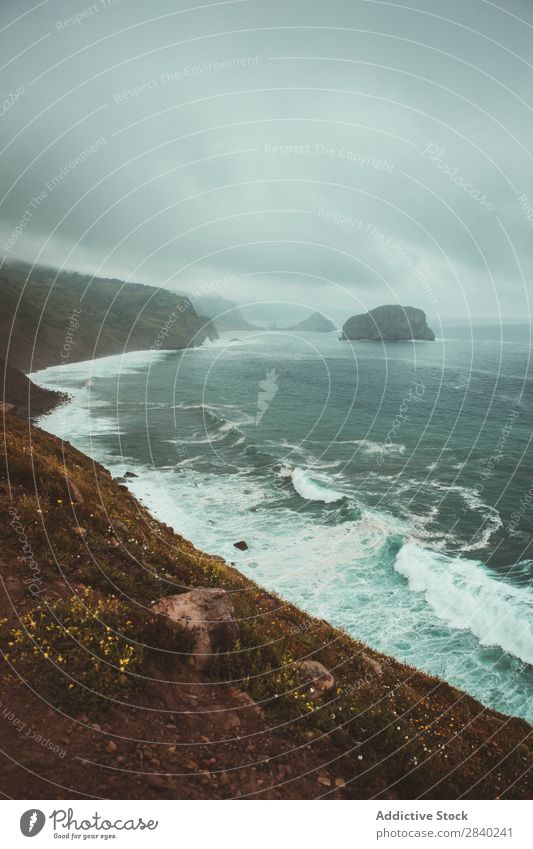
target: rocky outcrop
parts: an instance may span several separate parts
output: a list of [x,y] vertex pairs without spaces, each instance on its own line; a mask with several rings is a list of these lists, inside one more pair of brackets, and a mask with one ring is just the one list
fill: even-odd
[[[218,334],[212,321],[197,314],[189,298],[155,287],[113,279],[95,278],[65,271],[59,273],[47,268],[15,262],[3,266],[0,272],[0,354],[9,365],[23,372],[32,372],[52,365],[69,363],[137,350],[177,350],[200,345],[207,339],[216,339]],[[32,414],[37,401],[37,393],[32,390]]]
[[154,603],[150,609],[155,613],[164,616],[192,633],[195,640],[190,661],[197,669],[203,671],[209,668],[216,654],[231,650],[239,638],[239,630],[231,597],[225,590],[217,588],[207,589],[199,588],[183,594],[165,597]]
[[216,296],[193,296],[191,299],[196,310],[202,314],[212,319],[217,329],[222,332],[235,331],[251,331],[260,329],[247,321],[240,308],[233,302],[224,298]]
[[362,652],[361,658],[369,669],[371,670],[373,674],[379,677],[383,677],[383,669],[381,665],[377,661],[366,654]]
[[332,322],[319,312],[313,312],[308,318],[289,328],[290,331],[317,332],[329,332],[334,331],[336,327],[333,322]]
[[65,482],[67,490],[67,495],[72,504],[82,504],[84,500],[79,489],[69,476],[65,473],[62,473],[62,476]]
[[413,307],[397,305],[385,305],[374,309],[365,314],[356,315],[348,319],[344,325],[341,338],[347,340],[390,341],[422,340],[435,341],[435,336],[432,330],[428,327],[424,311]]

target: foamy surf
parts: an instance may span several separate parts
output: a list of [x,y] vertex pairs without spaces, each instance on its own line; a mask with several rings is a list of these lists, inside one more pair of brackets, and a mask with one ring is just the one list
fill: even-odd
[[395,562],[395,570],[406,578],[412,591],[423,593],[427,602],[438,617],[453,628],[470,630],[483,646],[498,646],[526,663],[533,664],[533,591],[528,587],[514,587],[491,576],[481,562],[451,557],[425,549],[413,543],[407,543],[400,549]]
[[[516,569],[501,576],[481,563],[463,559],[465,550],[502,540],[501,518],[492,508],[491,481],[485,482],[482,497],[470,465],[449,471],[463,457],[449,454],[429,475],[427,467],[438,454],[439,443],[414,448],[420,423],[407,420],[393,445],[383,443],[383,428],[366,427],[365,414],[372,404],[381,372],[367,361],[361,406],[339,434],[345,389],[353,380],[353,365],[344,362],[346,348],[332,345],[329,356],[333,383],[340,378],[321,419],[322,400],[314,364],[275,347],[277,337],[271,335],[263,347],[256,341],[253,357],[241,356],[237,346],[219,374],[211,366],[221,352],[200,348],[152,361],[146,353],[57,368],[54,379],[76,399],[42,423],[46,429],[59,433],[121,475],[128,469],[139,473],[127,485],[153,512],[202,549],[236,561],[239,569],[271,590],[340,627],[367,644],[468,691],[486,704],[506,713],[532,718],[529,694],[533,685],[533,667],[520,658],[531,658],[531,637],[515,624],[524,622],[523,596],[506,592],[530,586],[531,566],[525,567],[517,586]],[[257,386],[273,363],[281,375],[284,359],[291,363],[298,359],[298,378],[286,367],[280,391],[259,428],[255,426]],[[413,541],[431,574],[438,569],[438,580],[421,582],[417,592],[401,569],[408,550]],[[458,599],[447,612],[439,594],[448,579]],[[398,409],[395,397],[385,405],[380,417],[387,424]],[[249,551],[236,553],[235,539],[247,539]],[[489,624],[484,623],[468,593],[476,599]],[[525,518],[520,528],[526,544],[529,525]],[[391,463],[380,468],[384,447]],[[435,567],[433,559],[440,550],[445,556]],[[501,422],[497,419],[493,436],[496,443]],[[398,470],[408,455],[409,469]],[[176,362],[180,362],[180,380],[176,382]],[[150,398],[144,389],[150,379]]]

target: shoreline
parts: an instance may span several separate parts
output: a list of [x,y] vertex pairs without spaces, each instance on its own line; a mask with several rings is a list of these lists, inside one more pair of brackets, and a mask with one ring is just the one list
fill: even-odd
[[[20,555],[21,539],[5,524],[0,565],[9,590],[0,595],[0,614],[13,628],[38,605],[68,605],[77,625],[79,604],[87,592],[109,606],[117,597],[134,626],[136,643],[152,647],[141,671],[142,689],[126,698],[119,688],[103,720],[83,699],[65,713],[53,696],[53,715],[40,695],[47,663],[28,674],[32,689],[15,675],[5,679],[2,701],[17,715],[30,719],[33,728],[45,725],[53,742],[65,739],[67,754],[60,759],[44,752],[39,770],[29,775],[24,765],[36,757],[31,739],[12,734],[4,741],[7,757],[15,758],[22,768],[9,774],[11,798],[50,798],[50,782],[61,798],[275,798],[414,799],[527,798],[531,724],[483,705],[466,692],[377,650],[256,584],[218,556],[206,554],[157,519],[94,459],[45,431],[7,414],[4,419],[7,473],[12,493],[6,505],[16,511],[16,528],[23,531],[42,580],[37,597],[24,588],[29,566]],[[153,600],[194,588],[223,588],[230,596],[241,635],[236,651],[220,657],[208,673],[195,672],[181,643],[155,640],[149,616]],[[333,691],[306,698],[297,669],[311,659],[335,677]],[[9,662],[18,671],[19,656],[11,648]],[[73,533],[73,525],[82,525],[83,534]]]
[[[127,464],[122,460],[117,460],[117,468],[112,472],[128,489],[134,497],[141,499],[141,503],[149,510],[152,515],[160,521],[167,522],[179,535],[182,531],[179,521],[177,523],[171,514],[167,515],[164,511],[158,510],[157,506],[154,502],[154,498],[147,498],[143,490],[135,486],[135,482],[122,480],[122,477],[128,469],[133,469],[142,480],[143,474],[146,470],[141,466]],[[434,672],[428,662],[426,667],[415,664],[413,668],[417,668],[421,674],[432,676],[436,675],[442,680],[448,681],[451,686],[455,687],[474,698],[478,699],[483,698],[477,693],[472,691],[447,677]],[[169,354],[176,353],[171,349],[154,352],[147,351],[143,352],[128,353],[127,356],[131,364],[129,368],[135,368],[135,362],[131,363],[132,357],[142,361],[142,365],[146,365],[147,359],[146,355],[154,354],[159,355],[154,358],[158,360]],[[384,648],[378,645],[373,650],[385,653],[395,658],[397,663],[404,663],[412,665],[412,661],[408,659],[397,656],[391,648]],[[497,705],[490,704],[486,707],[491,710],[496,710],[508,716],[523,718],[518,712],[506,711]],[[82,371],[86,370],[88,366],[90,371],[93,372],[94,361],[90,360],[81,363],[72,364]],[[215,556],[223,556],[228,564],[230,563],[238,569],[239,565],[235,566],[235,561],[229,559],[227,553],[217,551],[217,549],[208,548],[207,550],[213,550],[217,552]],[[125,354],[113,355],[102,359],[106,360],[108,365],[114,359],[123,361]],[[368,643],[363,636],[352,633],[349,635],[356,640],[361,640],[368,645],[372,645],[372,643]],[[206,550],[206,543],[196,540],[193,544],[198,546],[202,549]],[[246,571],[240,572],[247,581],[252,578]],[[104,455],[100,455],[100,458],[94,458],[99,462],[107,463]],[[267,587],[273,587],[263,578],[259,579],[262,584]],[[287,603],[299,605],[298,599],[293,598]],[[307,615],[313,615],[312,610],[307,611],[303,606],[302,611]],[[190,538],[195,539],[195,537],[190,535],[190,530],[185,532]],[[47,370],[41,370],[40,372],[31,376],[35,377]],[[286,599],[292,598],[281,591],[282,597],[284,594]],[[339,627],[339,623],[331,624],[331,627]],[[504,657],[507,650],[501,648]],[[37,424],[45,424],[45,421],[41,421]],[[275,582],[273,590],[276,591]],[[234,558],[238,561],[238,555]],[[315,609],[314,615],[318,615]],[[128,369],[128,365],[126,362],[126,368]]]

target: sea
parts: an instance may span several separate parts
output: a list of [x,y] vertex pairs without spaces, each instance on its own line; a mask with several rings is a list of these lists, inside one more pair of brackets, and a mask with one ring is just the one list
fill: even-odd
[[[31,375],[39,385],[68,392],[72,400],[38,422],[107,466],[117,478],[132,470],[138,477],[126,479],[131,491],[156,515],[203,550],[221,555],[258,583],[376,649],[445,680],[499,711],[533,721],[533,482],[532,470],[533,394],[530,326],[449,326],[435,342],[376,343],[339,341],[338,333],[301,333],[279,330],[225,333],[219,340],[186,351],[144,351],[52,367]],[[241,552],[234,544],[242,541],[249,547]]]

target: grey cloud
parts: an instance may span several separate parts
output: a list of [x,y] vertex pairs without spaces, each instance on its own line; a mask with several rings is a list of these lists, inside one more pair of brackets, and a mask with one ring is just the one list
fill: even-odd
[[228,275],[224,296],[251,303],[279,298],[338,314],[395,300],[420,306],[433,316],[447,320],[464,316],[524,318],[530,289],[532,225],[527,219],[527,203],[533,205],[531,68],[528,64],[528,29],[533,23],[531,4],[514,0],[503,10],[482,1],[442,4],[427,0],[411,10],[387,3],[338,0],[328,3],[249,0],[179,9],[169,0],[146,4],[136,0],[34,4],[6,1],[0,11],[0,35],[4,44],[1,175],[0,245],[4,255],[164,285],[180,291],[197,292],[206,283]]

